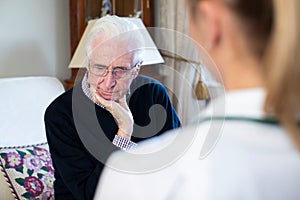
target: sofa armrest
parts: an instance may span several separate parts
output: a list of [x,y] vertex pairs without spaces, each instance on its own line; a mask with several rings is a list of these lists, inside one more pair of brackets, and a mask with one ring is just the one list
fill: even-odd
[[3,173],[0,170],[0,199],[7,200],[13,200],[15,199],[9,187],[8,183],[7,183]]

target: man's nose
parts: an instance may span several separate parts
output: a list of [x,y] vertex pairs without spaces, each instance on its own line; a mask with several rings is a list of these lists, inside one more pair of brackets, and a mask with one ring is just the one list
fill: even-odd
[[113,73],[113,71],[108,71],[106,75],[107,76],[102,77],[102,84],[104,84],[106,88],[111,88],[115,86],[116,85],[116,81],[115,77]]

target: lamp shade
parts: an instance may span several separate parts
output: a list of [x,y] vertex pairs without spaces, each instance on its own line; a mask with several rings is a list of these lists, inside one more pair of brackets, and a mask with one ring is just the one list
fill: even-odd
[[[145,45],[143,48],[143,54],[141,55],[143,62],[142,66],[143,65],[148,65],[155,64],[164,63],[164,61],[161,55],[151,37],[143,23],[141,19],[137,18],[123,17],[129,20],[137,25],[139,29],[143,30],[143,37]],[[87,38],[91,29],[96,21],[98,19],[94,19],[89,21],[87,26],[76,49],[74,54],[68,67],[71,68],[83,68],[86,60],[87,59],[85,50],[87,42]]]

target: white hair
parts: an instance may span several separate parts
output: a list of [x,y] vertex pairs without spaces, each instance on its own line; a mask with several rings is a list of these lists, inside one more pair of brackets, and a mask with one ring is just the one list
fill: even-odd
[[130,51],[134,52],[134,62],[140,61],[140,56],[142,53],[143,41],[143,37],[137,25],[130,21],[125,18],[123,18],[113,15],[114,16],[107,15],[97,20],[93,26],[88,36],[86,49],[86,53],[89,59],[92,53],[93,49],[93,43],[96,39],[101,38],[101,42],[97,46],[107,41],[112,39],[117,42],[122,42],[128,46],[130,46]]

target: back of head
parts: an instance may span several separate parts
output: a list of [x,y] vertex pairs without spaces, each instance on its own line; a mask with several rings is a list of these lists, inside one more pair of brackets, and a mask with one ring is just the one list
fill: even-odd
[[273,0],[224,0],[224,1],[237,17],[241,29],[248,38],[248,45],[251,49],[253,53],[259,57],[262,57],[268,44],[269,39],[271,34],[274,21],[273,4]]
[[[296,145],[300,150],[300,130],[298,124],[300,113],[300,55],[300,0],[221,0],[234,14],[243,32],[247,37],[248,46],[254,55],[263,63],[263,67],[262,71],[265,78],[267,94],[265,105],[265,111],[272,117],[276,117],[288,130]],[[195,6],[200,0],[187,0],[193,17],[196,12]]]

